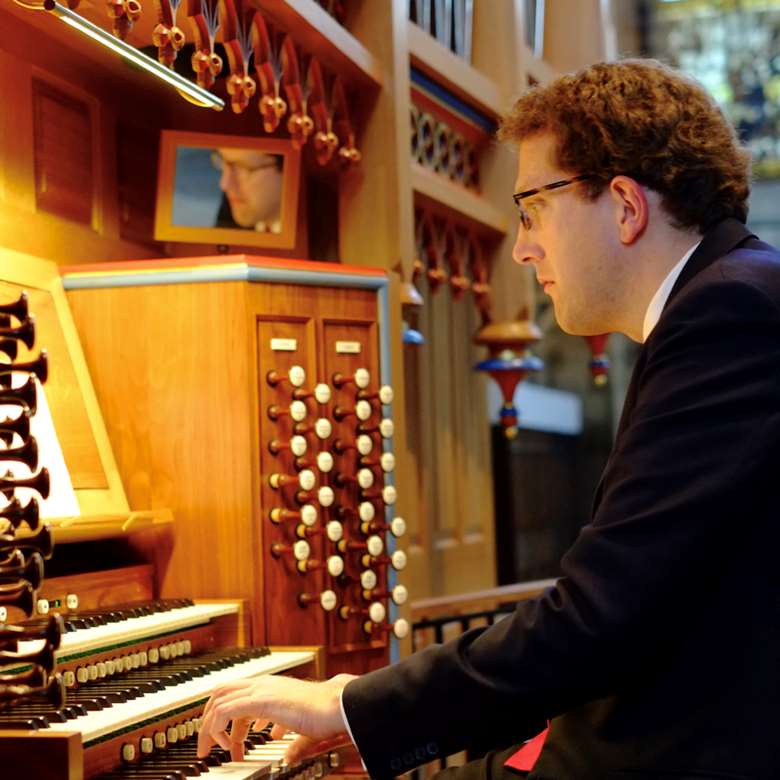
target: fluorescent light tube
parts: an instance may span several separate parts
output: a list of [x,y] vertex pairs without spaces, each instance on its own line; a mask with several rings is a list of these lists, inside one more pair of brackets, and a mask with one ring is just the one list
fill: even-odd
[[225,104],[222,99],[144,54],[131,45],[112,35],[75,12],[53,0],[45,0],[44,8],[53,13],[64,22],[105,46],[129,61],[173,86],[192,102],[202,106],[222,110]]

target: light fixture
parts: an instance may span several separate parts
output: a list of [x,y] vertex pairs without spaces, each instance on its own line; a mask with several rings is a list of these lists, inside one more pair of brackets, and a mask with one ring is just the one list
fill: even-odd
[[199,106],[222,110],[225,104],[222,99],[144,54],[131,45],[112,35],[75,12],[53,0],[44,0],[43,9],[50,11],[63,21],[126,59],[174,87],[189,101]]

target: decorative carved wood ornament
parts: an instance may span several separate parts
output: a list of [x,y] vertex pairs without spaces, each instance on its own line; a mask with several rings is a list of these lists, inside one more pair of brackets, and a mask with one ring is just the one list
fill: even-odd
[[314,121],[308,114],[307,106],[309,91],[308,82],[303,81],[299,57],[293,40],[288,35],[283,42],[282,51],[282,62],[283,84],[290,110],[287,126],[294,147],[299,150],[306,142],[314,129]]
[[193,37],[195,45],[195,51],[192,57],[192,67],[196,74],[198,85],[209,90],[214,84],[217,76],[221,73],[223,66],[222,59],[214,52],[214,43],[220,27],[218,8],[216,0],[187,0],[187,13],[193,29]]
[[460,300],[466,291],[471,290],[483,324],[491,322],[488,275],[481,239],[474,229],[459,223],[454,217],[435,215],[425,208],[418,207],[415,211],[415,235],[417,259],[414,266],[413,281],[422,275],[426,276],[430,293],[437,293],[448,282],[455,300]]
[[158,49],[158,60],[167,67],[172,67],[178,53],[184,45],[186,38],[184,31],[176,25],[176,16],[181,0],[155,0],[154,4],[158,22],[153,31],[153,43]]
[[120,39],[125,40],[134,23],[140,18],[142,11],[141,3],[137,0],[108,0],[107,5],[108,14],[112,21],[112,26],[113,34]]
[[255,12],[250,6],[238,4],[238,10],[234,0],[219,0],[220,15],[223,41],[230,68],[230,75],[227,81],[227,88],[231,103],[231,107],[234,113],[242,113],[247,107],[257,88],[256,82],[249,74],[249,61],[253,51],[252,40],[252,22]]
[[321,66],[315,58],[311,60],[308,79],[311,87],[309,102],[315,128],[314,141],[317,160],[321,165],[325,165],[330,161],[338,146],[339,140],[333,131],[332,122],[332,115],[328,100]]
[[259,110],[262,117],[264,130],[269,133],[274,132],[287,110],[287,104],[280,95],[281,67],[280,58],[274,49],[267,25],[260,13],[255,13],[252,24],[252,35],[254,58],[254,67],[261,90],[261,96],[259,104]]

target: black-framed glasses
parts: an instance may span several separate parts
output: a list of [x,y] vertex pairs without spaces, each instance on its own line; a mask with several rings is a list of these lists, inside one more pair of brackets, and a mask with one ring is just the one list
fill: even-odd
[[226,169],[233,172],[239,176],[246,177],[257,171],[277,166],[276,160],[272,158],[254,166],[247,165],[246,163],[239,161],[228,161],[224,159],[220,153],[215,151],[211,153],[210,159],[214,168],[221,172]]
[[566,186],[573,183],[589,179],[596,178],[591,174],[582,174],[569,179],[560,180],[546,185],[521,192],[513,194],[513,199],[519,213],[522,226],[526,230],[530,230],[533,225],[533,221],[531,216],[521,203],[521,201],[532,196],[544,191],[555,190]]

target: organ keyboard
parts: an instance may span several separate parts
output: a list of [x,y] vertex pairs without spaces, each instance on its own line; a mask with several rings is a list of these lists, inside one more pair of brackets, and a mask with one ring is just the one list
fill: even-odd
[[[270,673],[295,672],[319,677],[319,648],[255,648],[218,646],[222,637],[230,637],[243,611],[241,602],[194,603],[183,600],[166,600],[106,608],[65,611],[65,632],[57,649],[58,669],[66,679],[66,704],[58,709],[46,703],[25,702],[0,716],[0,766],[3,778],[23,777],[44,780],[75,780],[97,778],[175,777],[205,774],[236,780],[264,777],[313,780],[327,773],[341,761],[337,752],[322,756],[295,767],[284,766],[282,758],[291,737],[272,742],[267,734],[250,734],[246,762],[233,762],[217,748],[205,766],[195,758],[195,745],[200,716],[211,692],[218,686],[236,680]],[[66,742],[69,760],[51,761],[43,770],[30,771],[30,756],[48,750],[59,735]],[[18,651],[36,651],[43,641],[18,641]]]

